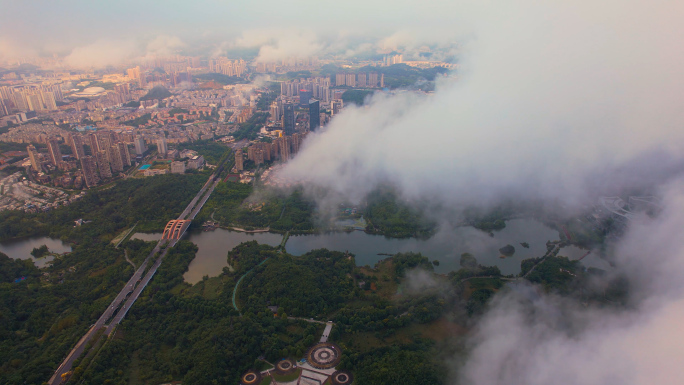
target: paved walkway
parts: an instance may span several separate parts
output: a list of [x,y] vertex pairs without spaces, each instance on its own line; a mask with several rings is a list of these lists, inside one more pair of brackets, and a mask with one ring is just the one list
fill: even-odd
[[320,342],[327,342],[331,330],[333,326],[333,324],[332,322],[328,322],[321,337]]
[[124,249],[124,256],[126,260],[133,268],[134,269],[136,269],[136,267],[134,263],[130,260],[126,249]]

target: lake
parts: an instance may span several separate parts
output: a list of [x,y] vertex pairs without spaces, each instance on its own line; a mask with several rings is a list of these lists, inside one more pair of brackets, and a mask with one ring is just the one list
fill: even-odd
[[[395,239],[377,235],[370,235],[360,231],[341,233],[290,236],[286,245],[287,252],[294,255],[301,255],[309,251],[320,248],[341,251],[348,251],[355,254],[357,266],[372,265],[389,256],[377,254],[392,254],[411,251],[421,253],[431,260],[438,260],[441,264],[435,267],[435,272],[444,273],[459,269],[460,255],[466,252],[473,254],[481,265],[497,265],[504,274],[516,274],[520,272],[520,262],[524,259],[543,256],[546,251],[546,242],[559,240],[558,232],[537,221],[529,219],[514,219],[506,222],[507,226],[503,230],[494,232],[494,236],[471,227],[459,227],[452,229],[444,229],[428,240],[408,239]],[[240,243],[255,240],[260,243],[276,246],[280,244],[283,237],[279,234],[265,233],[247,234],[218,228],[214,231],[190,233],[186,238],[198,246],[198,252],[184,276],[187,282],[193,284],[200,281],[204,275],[218,276],[227,265],[227,252]],[[581,261],[587,266],[609,269],[608,264],[594,252]],[[576,247],[565,247],[559,254],[576,260],[587,252]],[[157,241],[161,238],[161,233],[151,234],[136,233],[131,237],[148,241]],[[498,250],[508,244],[515,247],[515,255],[502,259]],[[527,242],[530,248],[523,248],[519,243]]]
[[50,252],[58,253],[60,254],[71,251],[71,247],[60,240],[47,237],[28,237],[30,238],[16,239],[0,243],[0,251],[11,258],[18,259],[28,259],[33,260],[35,265],[40,268],[44,267],[49,261],[54,260],[52,255],[36,259],[31,255],[31,251],[35,248],[45,245],[47,246]]
[[[254,233],[254,234],[239,232],[219,228],[213,231],[189,233],[184,239],[188,240],[194,243],[199,247],[196,256],[190,264],[188,270],[184,275],[185,281],[191,284],[199,282],[204,275],[213,276],[217,276],[221,273],[223,268],[228,266],[227,259],[228,252],[241,243],[255,240],[260,243],[278,247],[282,240],[282,235],[273,233]],[[149,234],[141,233],[136,233],[130,238],[135,239],[141,239],[147,241],[158,241],[161,237],[160,233]]]
[[[460,268],[460,257],[462,253],[470,253],[483,265],[497,265],[503,274],[516,274],[520,272],[520,262],[524,259],[544,256],[546,252],[546,242],[560,240],[558,232],[537,221],[529,219],[514,219],[506,222],[506,229],[493,232],[494,236],[469,226],[441,230],[438,234],[426,240],[410,239],[393,239],[378,235],[370,235],[360,231],[348,233],[333,233],[327,234],[290,236],[286,245],[286,251],[294,255],[301,255],[313,249],[324,248],[341,251],[348,251],[355,254],[357,266],[372,265],[389,256],[377,254],[393,254],[401,252],[420,252],[431,260],[438,260],[440,265],[434,267],[437,273],[446,273]],[[565,247],[559,254],[574,259],[580,258],[586,251],[573,247]],[[501,254],[498,250],[508,244],[515,247],[514,256],[500,259]],[[524,248],[519,244],[526,241],[530,248]],[[593,259],[589,255],[583,262]]]

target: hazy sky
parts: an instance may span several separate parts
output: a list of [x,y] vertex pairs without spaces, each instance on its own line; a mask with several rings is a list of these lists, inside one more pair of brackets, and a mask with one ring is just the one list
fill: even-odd
[[684,243],[680,234],[684,223],[684,182],[673,182],[663,170],[680,170],[684,157],[684,4],[676,1],[613,0],[389,1],[15,1],[3,0],[0,18],[0,59],[20,54],[58,52],[77,65],[105,65],[147,54],[164,53],[204,44],[216,48],[262,46],[262,55],[312,54],[317,51],[358,49],[358,37],[374,36],[373,47],[462,43],[458,80],[441,82],[432,96],[380,96],[364,108],[348,108],[320,133],[310,136],[299,155],[285,168],[285,175],[323,187],[337,197],[359,201],[380,182],[392,182],[409,201],[429,200],[446,206],[495,204],[510,197],[559,201],[578,206],[596,203],[596,193],[621,193],[620,187],[639,180],[664,193],[665,215],[635,225],[616,248],[620,268],[634,283],[635,304],[622,314],[596,309],[573,309],[565,322],[578,329],[571,335],[559,324],[556,310],[571,306],[552,296],[543,296],[537,303],[522,305],[513,298],[497,299],[471,340],[472,355],[454,371],[454,379],[464,385],[521,384],[668,384],[684,375],[678,362],[684,353],[680,321],[684,313]]
[[[136,45],[137,51],[162,34],[185,42],[185,49],[200,45],[231,46],[246,33],[251,36],[268,34],[272,38],[282,37],[282,31],[294,31],[307,36],[308,41],[323,41],[315,47],[323,48],[336,43],[347,45],[350,37],[388,38],[390,44],[397,42],[415,44],[450,41],[450,33],[453,29],[453,6],[448,2],[435,2],[428,5],[405,1],[390,2],[336,1],[218,1],[214,0],[184,1],[84,1],[68,0],[55,2],[3,0],[0,18],[0,57],[13,57],[31,54],[59,53],[66,56],[75,48],[97,44],[103,47],[113,46],[121,54],[123,44]],[[243,39],[242,43],[258,43],[264,40],[252,41]]]
[[[454,359],[453,382],[462,385],[623,384],[636,385],[679,383],[684,371],[678,360],[684,355],[684,335],[679,330],[684,308],[684,242],[679,234],[684,223],[684,92],[684,4],[671,1],[578,0],[562,2],[513,0],[505,2],[455,3],[451,15],[461,30],[449,36],[465,36],[457,80],[440,83],[433,95],[421,96],[409,93],[377,96],[362,108],[347,108],[319,133],[309,136],[299,154],[284,168],[284,175],[316,185],[329,196],[363,202],[364,195],[385,181],[394,184],[409,202],[430,202],[448,208],[476,205],[491,207],[509,199],[557,202],[586,211],[601,194],[618,195],[635,186],[664,195],[664,211],[658,219],[642,218],[614,246],[617,271],[629,279],[631,299],[628,309],[613,310],[578,306],[576,302],[543,293],[536,287],[498,296],[468,339],[469,355],[461,361]],[[443,217],[455,214],[445,209]]]

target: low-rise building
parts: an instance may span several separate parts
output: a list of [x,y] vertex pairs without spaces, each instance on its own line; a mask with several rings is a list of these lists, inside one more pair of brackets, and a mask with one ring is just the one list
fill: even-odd
[[195,155],[197,156],[193,156],[190,160],[188,160],[187,168],[190,169],[199,169],[203,167],[204,165],[204,160],[203,156],[199,155]]
[[181,161],[175,161],[171,163],[171,173],[180,174],[186,173],[185,172],[186,168],[185,162]]
[[151,176],[167,174],[169,170],[165,169],[146,169],[148,170],[144,170],[144,176],[148,177]]

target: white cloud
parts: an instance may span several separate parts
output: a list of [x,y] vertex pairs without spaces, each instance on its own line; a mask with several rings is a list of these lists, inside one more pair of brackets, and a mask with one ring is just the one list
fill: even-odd
[[74,48],[68,56],[64,60],[67,65],[77,68],[95,68],[104,67],[110,65],[121,65],[136,56],[139,52],[137,44],[132,40],[120,40],[102,39],[90,44],[85,45]]
[[667,188],[664,214],[655,221],[645,220],[634,225],[619,244],[615,255],[618,268],[629,279],[632,302],[628,307],[618,310],[579,307],[576,302],[549,295],[541,295],[534,289],[522,286],[508,294],[495,298],[490,311],[478,323],[476,331],[470,340],[472,349],[466,360],[455,366],[454,381],[462,385],[487,385],[510,384],[539,385],[552,383],[562,385],[607,384],[636,385],[677,383],[684,375],[684,367],[678,363],[684,351],[684,335],[679,332],[681,320],[684,315],[684,287],[681,277],[684,272],[684,244],[677,232],[684,224],[684,184],[679,183]]
[[[334,119],[325,132],[310,138],[303,151],[285,168],[285,175],[308,179],[333,191],[359,199],[379,182],[388,181],[397,184],[407,197],[417,199],[429,196],[451,205],[488,203],[506,197],[542,198],[581,202],[592,192],[587,180],[591,176],[607,172],[649,152],[669,154],[680,161],[684,143],[682,98],[684,54],[678,47],[684,28],[674,17],[681,7],[666,2],[644,5],[612,1],[600,7],[589,1],[574,2],[570,5],[549,5],[522,0],[473,11],[481,20],[471,20],[473,38],[463,47],[462,68],[458,81],[441,84],[434,96],[424,97],[406,94],[380,99],[363,109],[350,108]],[[622,17],[612,15],[613,9],[620,9]]]
[[246,31],[235,41],[235,45],[239,47],[260,47],[259,54],[256,60],[259,62],[273,62],[293,57],[304,58],[319,54],[324,47],[318,40],[316,33],[308,30],[284,29],[262,29]]

